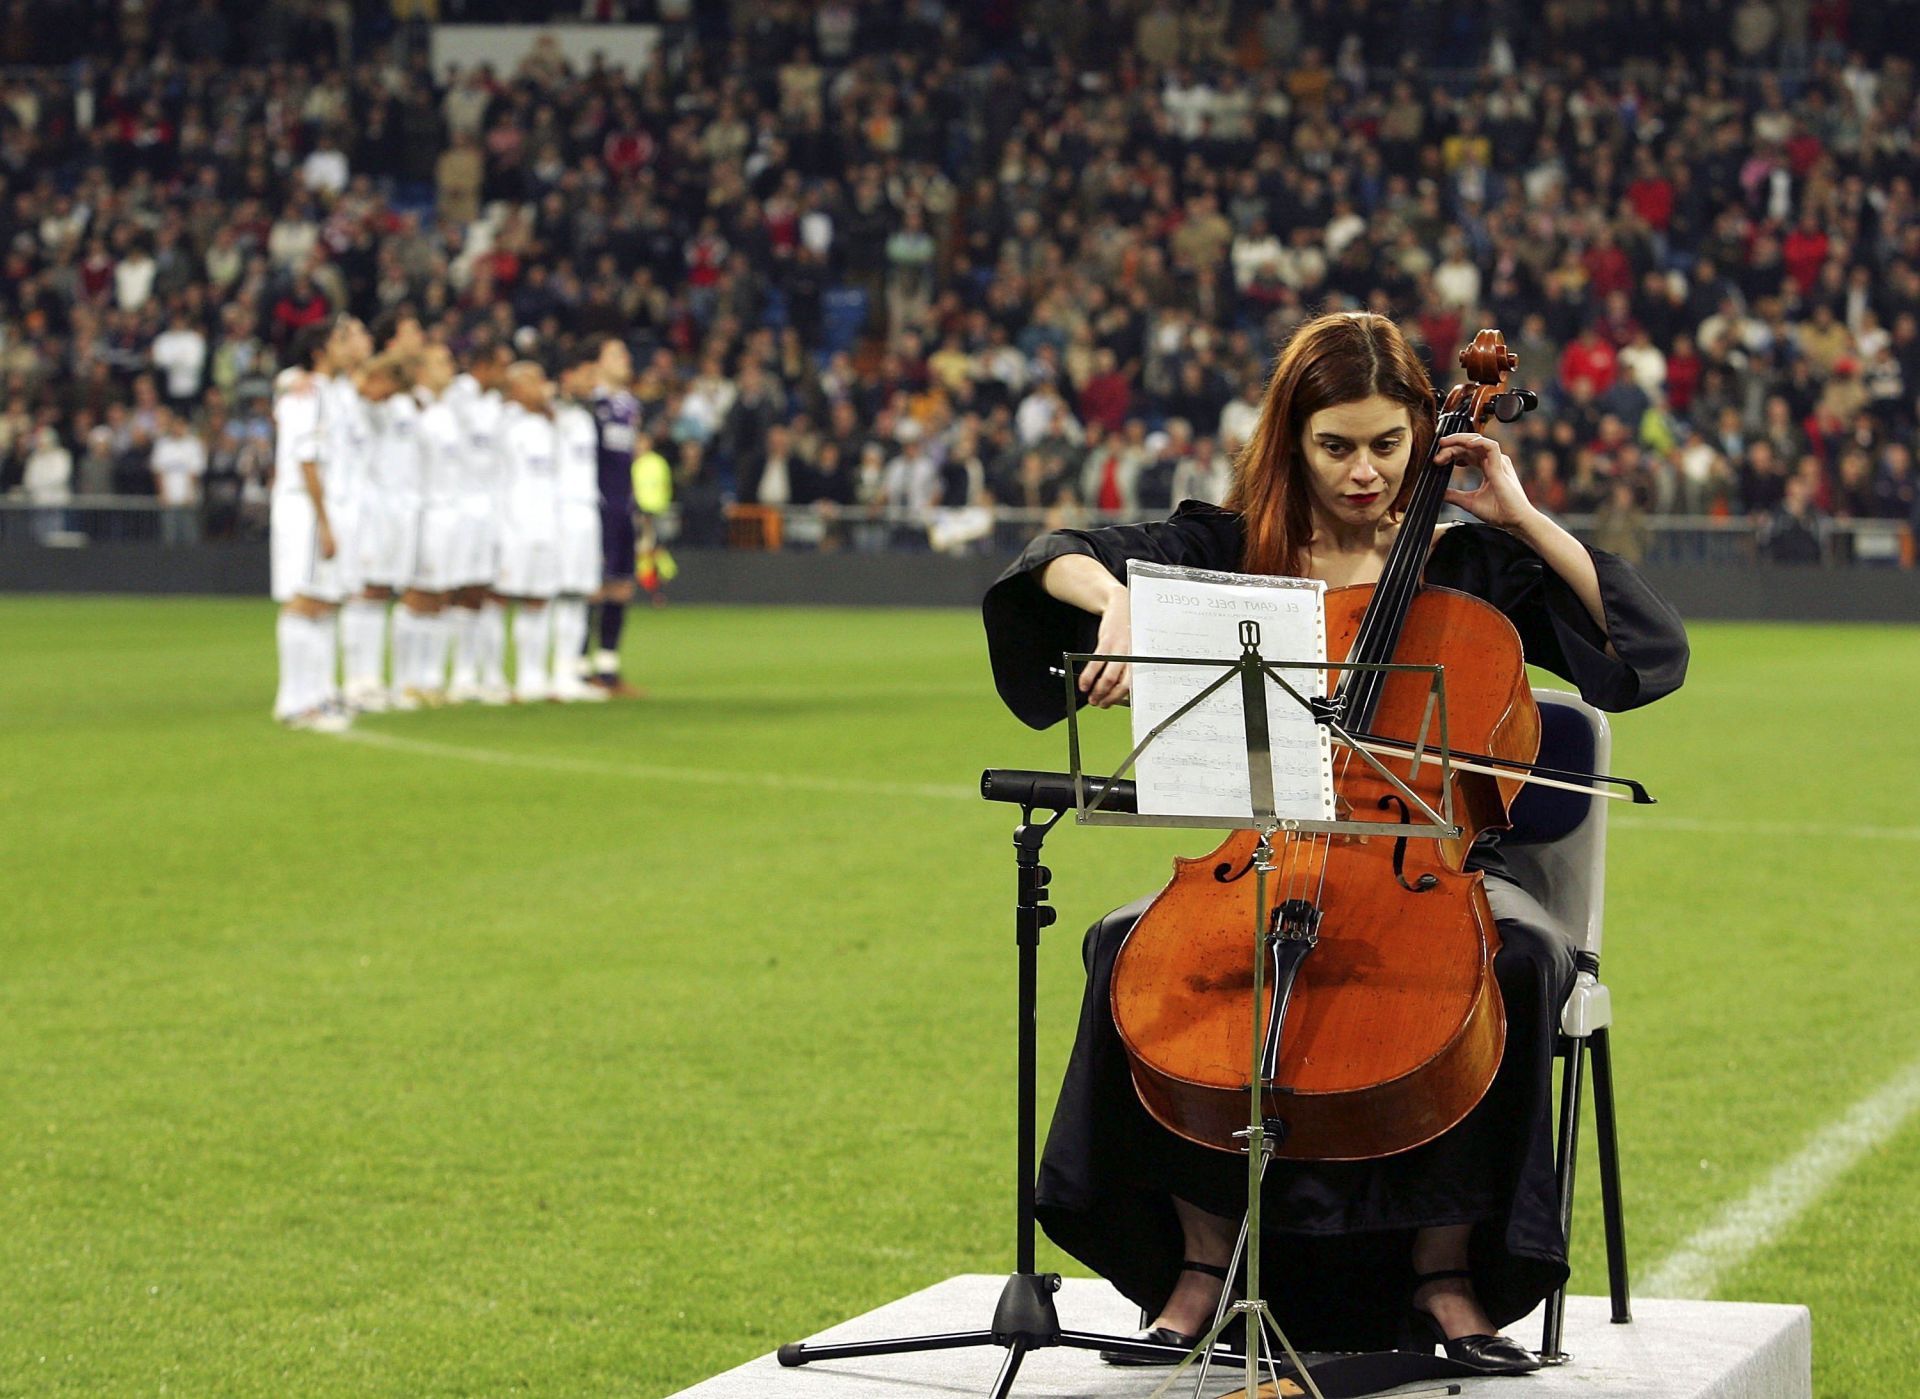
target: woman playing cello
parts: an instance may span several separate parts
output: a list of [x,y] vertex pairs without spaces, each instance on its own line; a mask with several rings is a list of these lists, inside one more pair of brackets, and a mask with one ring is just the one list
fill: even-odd
[[[1435,394],[1427,373],[1395,324],[1379,315],[1339,313],[1306,322],[1286,343],[1265,392],[1261,422],[1241,456],[1225,509],[1188,501],[1165,522],[1050,534],[1035,541],[987,593],[984,609],[996,686],[1017,717],[1038,728],[1065,717],[1056,667],[1063,652],[1126,654],[1130,648],[1126,561],[1321,579],[1331,587],[1378,581],[1400,524],[1414,468],[1426,460],[1478,469],[1478,487],[1445,495],[1475,520],[1437,532],[1425,564],[1424,582],[1481,598],[1512,621],[1527,660],[1570,680],[1589,703],[1617,711],[1652,702],[1681,684],[1689,655],[1681,620],[1626,562],[1584,546],[1530,504],[1508,459],[1491,439],[1466,432],[1435,440]],[[1263,1267],[1269,1304],[1296,1343],[1312,1349],[1382,1349],[1425,1335],[1457,1359],[1491,1372],[1522,1372],[1540,1361],[1497,1329],[1523,1316],[1567,1278],[1553,1167],[1551,1068],[1558,1012],[1575,979],[1573,938],[1503,871],[1496,842],[1477,843],[1466,865],[1481,872],[1502,945],[1493,962],[1507,1021],[1505,1048],[1490,1089],[1460,1123],[1420,1147],[1366,1161],[1272,1163],[1264,1187]],[[1152,1339],[1188,1345],[1213,1317],[1245,1198],[1245,1159],[1192,1143],[1158,1125],[1137,1099],[1109,1001],[1114,958],[1149,899],[1102,918],[1085,940],[1088,985],[1074,1047],[1040,1169],[1037,1216],[1050,1237],[1153,1315]],[[1079,676],[1080,701],[1105,708],[1130,696],[1128,667],[1094,663]]]

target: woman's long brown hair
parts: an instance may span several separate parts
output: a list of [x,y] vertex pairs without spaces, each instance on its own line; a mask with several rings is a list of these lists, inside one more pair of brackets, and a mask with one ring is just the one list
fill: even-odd
[[1325,408],[1378,395],[1407,405],[1412,429],[1409,466],[1392,507],[1396,513],[1403,509],[1433,441],[1436,423],[1435,397],[1431,379],[1399,328],[1385,316],[1364,312],[1323,315],[1300,325],[1282,348],[1266,390],[1259,424],[1235,462],[1233,483],[1224,505],[1243,516],[1242,572],[1289,576],[1300,572],[1313,531],[1303,443],[1304,429],[1313,414]]

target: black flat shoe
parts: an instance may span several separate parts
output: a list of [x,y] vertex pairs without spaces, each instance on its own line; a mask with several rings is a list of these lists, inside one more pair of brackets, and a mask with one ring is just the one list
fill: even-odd
[[[1410,1314],[1417,1343],[1429,1351],[1436,1343],[1450,1359],[1483,1374],[1524,1374],[1542,1369],[1544,1363],[1537,1354],[1506,1335],[1481,1333],[1449,1338],[1433,1315],[1415,1305]],[[1469,1270],[1453,1269],[1418,1275],[1415,1281],[1415,1290],[1428,1282],[1471,1277]]]
[[[1169,1327],[1156,1327],[1142,1332],[1136,1339],[1141,1342],[1177,1348],[1182,1354],[1191,1350],[1205,1332],[1181,1333]],[[1119,1366],[1147,1366],[1176,1364],[1178,1357],[1144,1358],[1123,1352],[1102,1350],[1098,1357],[1107,1364]],[[1193,1271],[1219,1278],[1224,1285],[1232,1279],[1229,1268],[1189,1260],[1182,1263],[1182,1271]],[[1231,1325],[1216,1344],[1225,1344],[1233,1329]]]
[[[1135,1339],[1145,1343],[1174,1347],[1183,1353],[1191,1350],[1203,1333],[1184,1334],[1167,1327],[1155,1327],[1139,1334]],[[1142,1366],[1169,1365],[1177,1363],[1177,1358],[1142,1357],[1126,1352],[1101,1350],[1098,1357],[1106,1364],[1118,1366]]]

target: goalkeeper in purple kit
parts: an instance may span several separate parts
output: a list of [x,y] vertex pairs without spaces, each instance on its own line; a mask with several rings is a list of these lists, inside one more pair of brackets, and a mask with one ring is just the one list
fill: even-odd
[[620,644],[627,608],[635,592],[636,542],[632,472],[636,436],[640,422],[640,403],[629,390],[633,371],[630,351],[622,339],[608,338],[598,356],[599,380],[591,404],[598,437],[598,467],[602,539],[602,586],[593,599],[598,608],[598,649],[590,632],[580,663],[584,678],[616,695],[631,696],[640,693],[621,679]]

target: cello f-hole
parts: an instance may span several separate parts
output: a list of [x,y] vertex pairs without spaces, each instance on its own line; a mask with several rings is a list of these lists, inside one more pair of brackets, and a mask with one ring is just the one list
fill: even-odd
[[1244,877],[1252,870],[1253,860],[1250,855],[1237,869],[1229,862],[1222,861],[1213,870],[1213,878],[1217,883],[1228,884],[1235,882]]
[[[1439,882],[1436,876],[1430,873],[1421,875],[1416,881],[1409,883],[1404,875],[1404,861],[1408,837],[1402,836],[1395,841],[1392,859],[1394,875],[1401,887],[1411,893],[1427,892],[1436,887]],[[1401,824],[1411,824],[1410,810],[1398,794],[1390,793],[1380,798],[1378,805],[1381,809],[1397,808]]]

